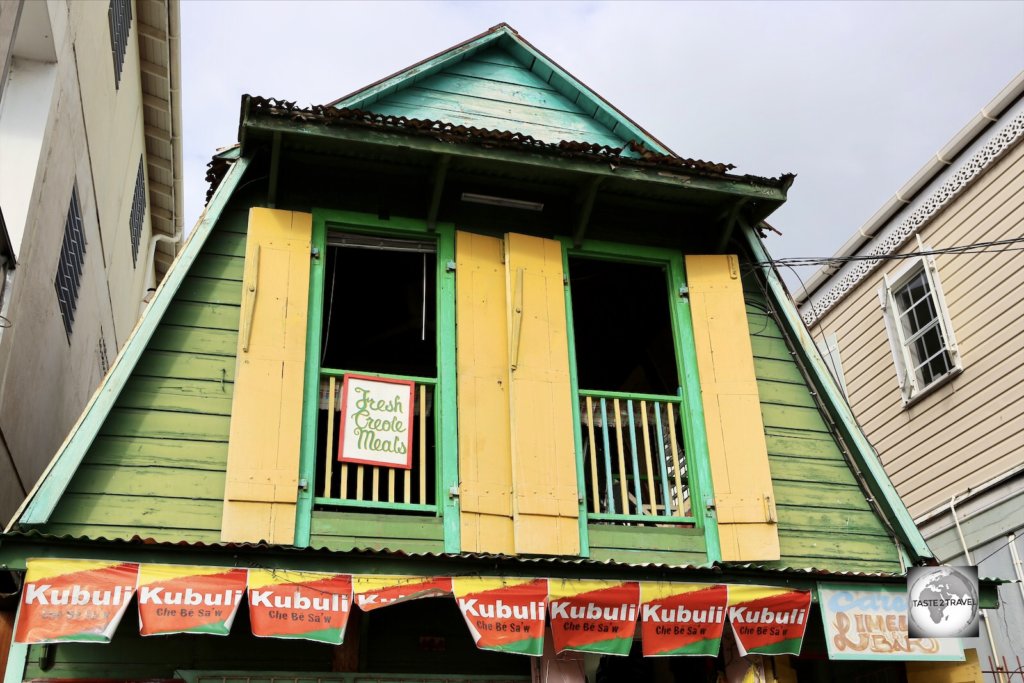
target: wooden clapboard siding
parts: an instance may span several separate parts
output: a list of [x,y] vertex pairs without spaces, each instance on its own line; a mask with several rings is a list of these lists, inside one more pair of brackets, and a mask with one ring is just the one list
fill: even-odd
[[367,514],[338,511],[316,510],[312,514],[310,547],[325,548],[335,551],[345,551],[355,549],[399,549],[407,552],[430,553],[444,553],[444,532],[442,520],[436,517],[384,514]]
[[589,524],[588,533],[592,560],[631,563],[653,563],[675,565],[701,565],[707,563],[706,546],[702,530],[670,526],[662,527],[640,527],[603,524]]
[[744,282],[744,297],[747,303],[747,314],[777,513],[781,559],[777,562],[759,564],[783,567],[812,567],[841,571],[900,571],[895,547],[883,524],[870,505],[821,414],[776,322],[766,312],[765,296],[749,275]]
[[246,221],[245,211],[225,211],[153,337],[50,520],[48,532],[84,537],[129,538],[136,536],[164,541],[215,542],[219,541],[233,384]]
[[[864,279],[813,326],[814,335],[836,334],[845,371],[851,406],[910,511],[917,517],[948,503],[951,495],[979,486],[1020,466],[1020,453],[1024,445],[1024,322],[1020,313],[1024,305],[1024,269],[1019,268],[1019,252],[990,253],[935,257],[938,275],[963,362],[963,372],[904,408],[902,402],[877,294],[884,273],[893,274],[904,262],[888,263]],[[938,249],[967,244],[1024,237],[1024,145],[1017,145],[923,227],[920,236],[926,247]],[[917,250],[916,240],[909,240],[898,252],[908,254]]]
[[[572,101],[553,84],[519,62],[501,47],[496,45],[485,49],[432,75],[387,95],[368,106],[373,112],[423,119],[432,119],[481,128],[523,133],[549,143],[568,140],[620,147],[626,141],[610,129],[617,122],[600,120],[595,115],[597,108],[584,101],[582,105]],[[548,73],[546,78],[553,79],[558,74]]]

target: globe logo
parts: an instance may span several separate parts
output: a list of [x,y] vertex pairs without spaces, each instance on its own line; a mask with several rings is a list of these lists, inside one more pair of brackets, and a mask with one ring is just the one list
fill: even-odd
[[979,593],[976,567],[941,566],[937,567],[918,567],[908,570],[908,635],[912,638],[935,638],[976,637],[979,631]]

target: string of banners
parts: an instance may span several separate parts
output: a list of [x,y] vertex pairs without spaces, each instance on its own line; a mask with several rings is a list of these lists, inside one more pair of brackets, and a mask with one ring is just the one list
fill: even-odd
[[297,638],[341,645],[352,606],[367,612],[423,597],[454,597],[478,648],[541,657],[547,622],[556,652],[573,651],[627,656],[639,626],[644,656],[717,655],[727,620],[742,654],[799,654],[806,629],[811,601],[810,591],[760,586],[673,582],[459,576],[451,577],[335,574],[300,571],[149,564],[86,560],[29,559],[15,631],[15,642],[29,644],[72,642],[109,642],[134,595],[137,599],[140,634],[146,636],[182,633],[227,635],[243,598],[247,599],[252,632],[256,637]]

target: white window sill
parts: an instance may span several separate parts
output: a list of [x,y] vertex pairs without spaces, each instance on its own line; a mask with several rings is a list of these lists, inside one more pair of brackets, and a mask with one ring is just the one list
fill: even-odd
[[910,397],[903,400],[903,408],[908,409],[939,388],[946,385],[954,378],[958,376],[963,372],[963,368],[958,366],[953,368],[950,372],[930,384]]

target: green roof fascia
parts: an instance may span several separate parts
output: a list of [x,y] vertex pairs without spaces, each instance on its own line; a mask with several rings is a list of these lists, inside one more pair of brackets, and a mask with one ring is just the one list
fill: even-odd
[[500,43],[527,68],[576,105],[591,109],[590,116],[600,112],[606,121],[594,118],[607,126],[613,134],[627,140],[632,139],[659,153],[676,156],[674,152],[609,102],[519,35],[512,27],[502,23],[479,35],[364,88],[331,102],[329,106],[357,109],[366,108],[382,98],[418,81],[438,73],[492,44]]
[[651,168],[566,158],[524,149],[504,149],[465,144],[453,144],[406,132],[378,130],[365,127],[332,125],[328,126],[315,122],[261,116],[253,119],[245,110],[240,133],[244,141],[243,154],[250,153],[249,147],[256,142],[251,139],[253,133],[292,135],[314,136],[337,142],[371,145],[438,155],[443,155],[529,167],[539,167],[577,174],[583,179],[603,178],[642,183],[686,191],[714,193],[735,198],[745,198],[774,205],[758,214],[767,216],[786,200],[787,190],[742,178],[717,178],[687,174],[685,170],[673,171],[663,167]]
[[106,419],[110,411],[130,377],[164,315],[249,165],[250,158],[243,156],[233,163],[204,211],[197,226],[181,251],[104,379],[93,395],[81,416],[8,527],[8,533],[14,526],[31,527],[46,524]]
[[741,229],[754,257],[766,278],[773,303],[780,312],[779,323],[790,337],[798,342],[797,349],[800,359],[809,372],[819,396],[830,413],[868,487],[870,493],[887,518],[899,540],[908,551],[914,563],[932,562],[936,560],[906,507],[886,473],[877,454],[865,436],[835,382],[783,285],[760,238],[746,221],[741,219]]

